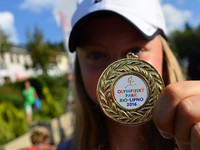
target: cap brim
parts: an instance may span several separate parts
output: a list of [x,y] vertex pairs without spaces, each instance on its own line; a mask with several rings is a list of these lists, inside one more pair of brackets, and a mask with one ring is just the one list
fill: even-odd
[[[120,16],[127,21],[130,22],[131,25],[138,30],[140,34],[146,38],[147,40],[151,40],[152,39],[157,35],[161,33],[161,30],[158,30],[158,29],[151,26],[147,23],[140,19],[136,17],[133,19],[135,19],[134,22],[132,18],[132,20],[126,16],[120,14],[109,10],[100,10],[98,11],[93,12],[89,14],[88,14],[79,20],[74,26],[70,34],[68,43],[69,49],[70,52],[74,52],[76,49],[76,43],[78,35],[83,26],[87,21],[88,20],[94,17],[98,17],[98,15],[107,14],[112,14]],[[152,30],[150,34],[146,34],[145,35],[144,30],[148,29],[148,27],[151,27],[151,31]]]

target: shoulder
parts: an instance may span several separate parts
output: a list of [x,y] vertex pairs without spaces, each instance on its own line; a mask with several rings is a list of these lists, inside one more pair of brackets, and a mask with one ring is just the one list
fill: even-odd
[[59,144],[58,143],[57,150],[70,150],[72,144],[72,140],[68,140],[63,142]]

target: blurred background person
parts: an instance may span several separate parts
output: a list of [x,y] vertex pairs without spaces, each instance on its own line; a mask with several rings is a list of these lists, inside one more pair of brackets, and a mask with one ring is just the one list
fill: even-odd
[[22,150],[55,150],[55,147],[54,146],[50,144],[50,135],[49,130],[45,127],[41,126],[38,126],[34,127],[30,137],[32,144],[33,145],[29,147]]
[[30,124],[32,123],[32,108],[35,102],[35,99],[39,98],[38,97],[37,93],[34,87],[32,87],[30,82],[29,81],[25,81],[24,85],[24,89],[23,89],[22,93],[24,100],[24,105],[27,119],[27,123]]

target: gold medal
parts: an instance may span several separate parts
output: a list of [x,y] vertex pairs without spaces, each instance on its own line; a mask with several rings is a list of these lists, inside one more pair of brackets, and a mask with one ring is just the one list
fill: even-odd
[[155,68],[148,63],[144,61],[138,59],[137,56],[132,53],[128,53],[126,58],[118,60],[109,65],[103,72],[100,77],[97,86],[97,98],[99,102],[100,106],[105,114],[110,118],[119,123],[127,125],[138,125],[143,124],[147,122],[152,119],[152,113],[153,107],[158,98],[161,93],[164,86],[163,80]]

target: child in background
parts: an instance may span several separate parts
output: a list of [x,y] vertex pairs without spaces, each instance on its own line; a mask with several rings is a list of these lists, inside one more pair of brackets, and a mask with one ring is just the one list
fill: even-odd
[[28,150],[55,150],[54,146],[52,145],[50,145],[50,135],[48,129],[46,127],[42,127],[38,126],[34,128],[31,135],[31,141],[33,145],[34,146],[27,149]]

